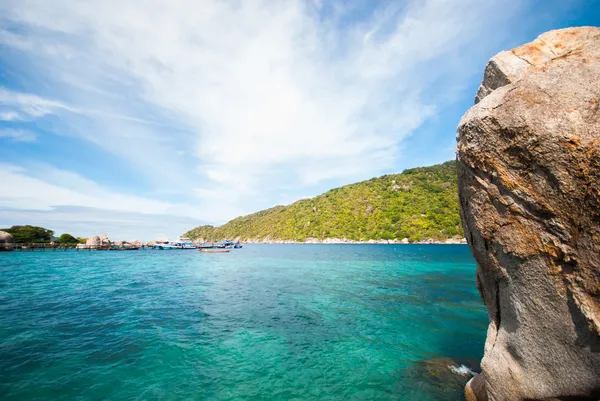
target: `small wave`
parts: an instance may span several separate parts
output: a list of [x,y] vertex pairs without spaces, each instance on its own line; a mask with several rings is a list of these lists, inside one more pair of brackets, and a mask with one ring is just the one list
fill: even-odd
[[449,365],[449,369],[454,373],[463,376],[477,376],[478,374],[479,373],[475,372],[466,366],[464,365],[460,365],[460,367]]

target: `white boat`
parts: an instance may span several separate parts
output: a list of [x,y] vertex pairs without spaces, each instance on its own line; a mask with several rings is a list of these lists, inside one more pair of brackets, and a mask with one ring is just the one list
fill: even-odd
[[175,241],[170,241],[170,240],[158,242],[154,245],[154,249],[167,250],[190,249],[196,249],[196,248],[192,241],[188,238],[182,237]]

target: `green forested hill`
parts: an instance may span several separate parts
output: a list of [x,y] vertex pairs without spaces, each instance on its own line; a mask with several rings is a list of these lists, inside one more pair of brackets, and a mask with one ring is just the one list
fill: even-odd
[[8,233],[12,235],[15,242],[18,243],[49,243],[54,235],[54,231],[41,227],[34,226],[28,225],[16,225],[9,228],[0,228],[0,230]]
[[459,213],[456,162],[450,161],[439,165],[405,170],[402,174],[387,175],[334,189],[313,198],[298,201],[288,206],[278,206],[252,214],[236,218],[219,227],[201,226],[188,231],[185,236],[194,239],[202,238],[206,241],[215,241],[240,237],[244,240],[251,239],[261,240],[267,237],[271,239],[304,241],[308,238],[343,238],[354,240],[402,239],[406,237],[413,242],[429,238],[440,240],[463,235]]

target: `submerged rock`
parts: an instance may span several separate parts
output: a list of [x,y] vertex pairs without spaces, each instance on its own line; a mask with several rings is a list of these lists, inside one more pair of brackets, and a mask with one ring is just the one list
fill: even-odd
[[599,399],[600,393],[600,28],[587,27],[546,32],[533,42],[496,56],[489,63],[476,99],[477,104],[466,113],[459,125],[457,150],[461,214],[466,237],[477,262],[476,282],[490,317],[481,374],[470,381],[465,393],[469,400]]
[[[458,400],[467,381],[472,377],[477,374],[476,371],[479,367],[477,361],[469,360],[464,360],[458,361],[452,358],[446,357],[416,361],[397,372],[398,377],[396,393],[402,394],[403,399],[421,399],[424,393],[430,395],[433,399],[444,400]],[[419,383],[418,390],[418,394],[411,393],[411,389],[414,389],[415,383]]]

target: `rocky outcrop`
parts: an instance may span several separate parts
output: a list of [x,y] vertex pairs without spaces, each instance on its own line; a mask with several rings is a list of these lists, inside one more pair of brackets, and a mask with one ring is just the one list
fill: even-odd
[[477,94],[476,105],[465,114],[459,125],[457,151],[461,215],[466,237],[477,262],[476,281],[490,318],[481,374],[470,381],[465,392],[468,400],[547,400],[600,399],[600,29],[589,27],[546,32],[533,42],[494,57],[485,69],[484,80]]
[[14,244],[15,242],[13,236],[9,233],[4,231],[0,231],[0,251],[4,251],[13,250],[14,248]]
[[101,236],[95,235],[92,236],[88,238],[86,242],[86,246],[103,246],[110,245],[111,243],[106,234],[102,234]]
[[100,246],[102,243],[100,237],[96,235],[93,235],[86,240],[86,246]]
[[100,236],[100,240],[103,246],[104,245],[110,245],[111,243],[111,242],[105,233]]

